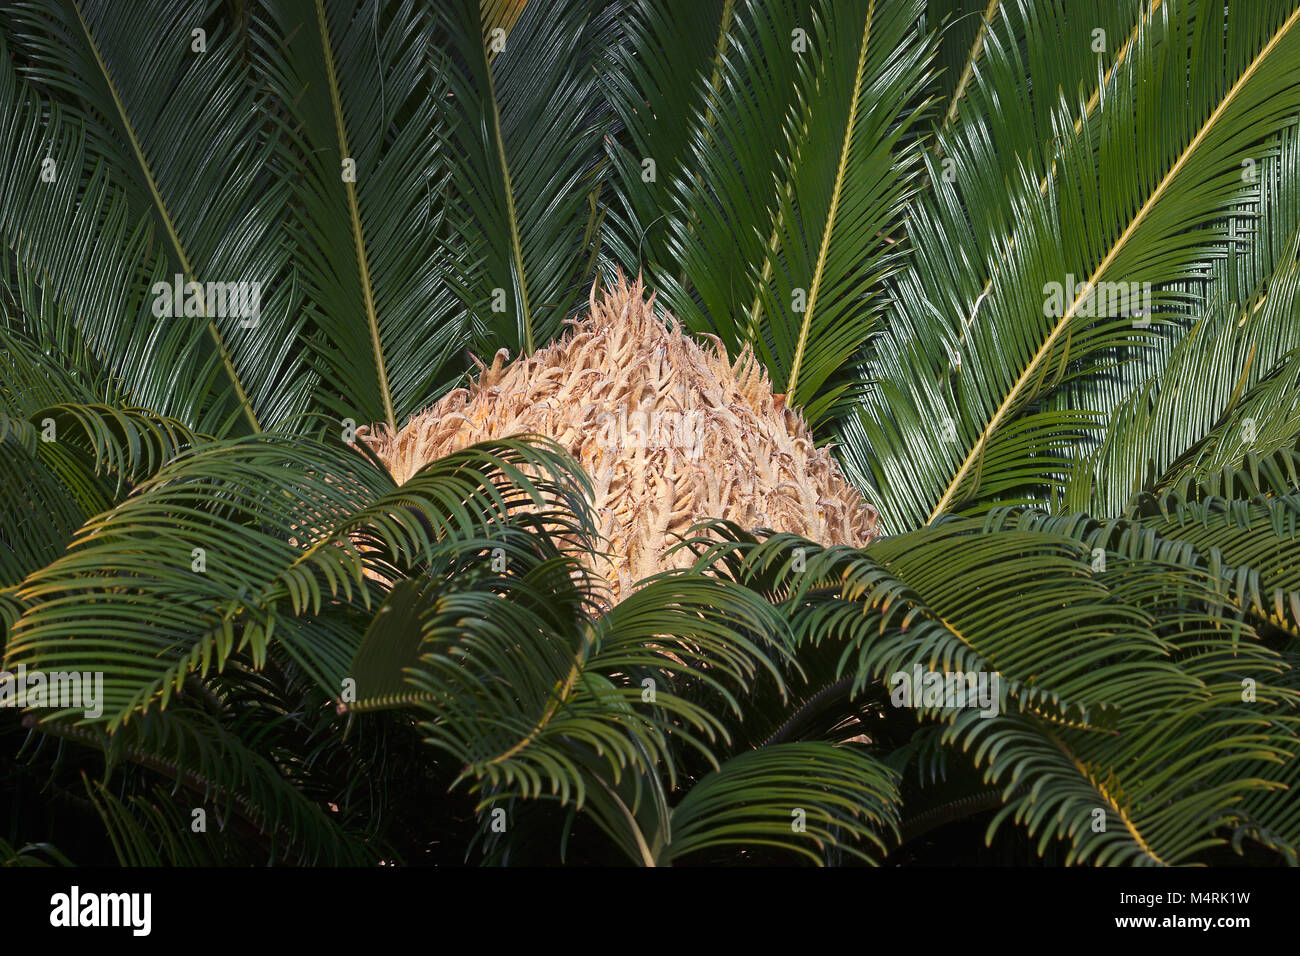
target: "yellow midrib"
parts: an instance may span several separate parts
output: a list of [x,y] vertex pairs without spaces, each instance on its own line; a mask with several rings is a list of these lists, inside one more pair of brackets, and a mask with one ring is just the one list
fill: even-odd
[[982,53],[984,44],[984,39],[990,23],[1000,4],[1000,0],[991,0],[985,12],[962,74],[954,90],[953,96],[943,124],[944,127],[948,126],[956,116],[959,101],[963,95],[966,88],[973,77],[975,65]]
[[[1140,29],[1161,6],[1162,0],[1152,0],[1151,4],[1118,52],[1115,60],[1103,75],[1102,81],[1091,95],[1082,113],[1073,126],[1076,135],[1081,131],[1084,120],[1091,115],[1099,101],[1101,90],[1108,84],[1113,73],[1124,61]],[[964,321],[958,341],[958,349],[964,340],[967,329],[974,320],[979,300],[990,292],[992,285],[992,276],[990,276],[977,299],[971,315]],[[1046,194],[1049,181],[1055,177],[1057,162],[1054,158],[1048,174],[1041,178],[1039,185],[1040,196]],[[1015,244],[1015,235],[1009,239],[1006,253],[1001,257],[1004,264]]]
[[[762,312],[762,293],[774,275],[774,261],[780,246],[780,232],[784,225],[784,216],[785,206],[778,204],[776,217],[766,246],[767,250],[759,282],[755,289],[754,299],[748,312],[747,333],[752,342],[758,342],[758,325]],[[792,175],[786,178],[784,190],[787,203],[793,203],[793,165],[791,169]],[[802,145],[802,137],[806,136],[809,116],[805,114],[801,132],[800,144]],[[798,149],[791,163],[798,164]]]
[[1040,728],[1046,737],[1050,739],[1085,779],[1100,795],[1120,820],[1143,853],[1162,865],[1170,865],[1150,847],[1129,816],[1105,787],[1064,743],[1059,737],[1048,730]]
[[[710,78],[710,93],[707,98],[703,124],[703,131],[706,143],[712,143],[711,131],[716,123],[715,103],[720,90],[722,77],[722,62],[729,36],[729,32],[734,14],[734,0],[726,0],[722,11]],[[688,235],[695,237],[695,226],[694,219],[688,218],[687,223]],[[697,170],[693,175],[697,191],[701,186],[703,181],[701,173]],[[683,285],[688,281],[684,265],[679,280]]]
[[513,196],[513,185],[500,122],[500,116],[491,61],[487,59],[485,66],[488,88],[488,105],[490,110],[506,202],[511,244],[511,252],[515,267],[523,314],[520,318],[522,337],[522,348],[525,354],[531,354],[535,348],[528,290],[516,209]]
[[868,45],[874,18],[875,0],[871,0],[867,11],[850,108],[826,225],[822,235],[819,251],[786,391],[789,397],[788,403],[793,404],[796,400],[796,390],[810,327],[816,306],[845,179],[848,159],[852,147],[855,121],[857,116],[864,75]]
[[[714,97],[718,94],[721,84],[721,65],[734,13],[734,0],[726,0],[720,22],[719,36],[716,44],[710,81],[710,87]],[[706,136],[715,123],[714,106],[714,100],[711,96],[706,106],[705,125]]]
[[[386,422],[391,429],[396,429],[396,419],[388,379],[374,298],[364,234],[354,182],[344,181],[364,303]],[[328,24],[322,0],[316,0],[318,23],[332,106],[336,122],[336,130],[342,158],[351,158],[338,85]]]
[[567,703],[569,695],[581,673],[584,662],[580,656],[575,659],[567,676],[557,689],[556,693],[547,704],[532,731],[501,754],[487,761],[485,766],[494,766],[504,762],[517,754],[530,744],[542,733],[561,706]]
[[[1244,86],[1253,76],[1261,64],[1300,17],[1300,7],[1288,18],[1233,85],[1136,214],[1083,286],[1085,290],[1094,286],[1148,215],[1151,210]],[[982,453],[990,438],[1026,385],[1036,374],[1039,366],[1051,352],[1058,338],[1069,326],[1087,294],[1079,294],[1074,300],[1038,350],[981,433],[929,517],[930,522],[948,507],[962,482]]]
[[[198,282],[194,272],[143,150],[107,65],[77,2],[73,0],[72,5],[121,119],[133,152],[138,162],[184,273],[191,282]],[[254,431],[260,433],[262,429],[228,350],[215,323],[208,314],[203,292],[200,286],[199,300],[208,323],[209,333],[218,349],[244,412]]]

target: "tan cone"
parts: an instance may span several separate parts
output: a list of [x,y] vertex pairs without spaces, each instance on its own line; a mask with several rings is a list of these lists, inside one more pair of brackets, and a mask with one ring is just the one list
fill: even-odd
[[696,521],[726,517],[748,529],[766,528],[797,533],[823,544],[865,545],[876,537],[877,513],[846,480],[826,448],[817,448],[804,419],[775,396],[765,372],[747,348],[733,365],[721,343],[711,335],[712,348],[703,348],[669,315],[669,325],[655,314],[639,282],[629,284],[621,278],[599,298],[593,288],[590,313],[557,343],[511,363],[504,348],[468,388],[454,390],[394,434],[385,425],[358,431],[401,484],[425,464],[477,442],[532,432],[552,437],[580,462],[595,484],[594,506],[611,558],[589,569],[608,580],[616,602],[636,581],[668,567],[689,564],[688,553],[664,554]]

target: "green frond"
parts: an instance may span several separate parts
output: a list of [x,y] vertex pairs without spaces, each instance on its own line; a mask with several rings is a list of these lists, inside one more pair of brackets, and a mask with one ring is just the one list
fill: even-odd
[[986,721],[966,715],[950,732],[979,763],[988,763],[988,778],[1009,790],[1022,780],[1034,780],[1031,790],[1009,799],[990,825],[990,834],[1005,821],[1014,820],[1040,839],[1040,851],[1052,837],[1063,838],[1072,846],[1066,861],[1102,865],[1180,865],[1193,861],[1197,853],[1227,843],[1226,835],[1241,817],[1235,806],[1250,797],[1275,792],[1284,786],[1276,775],[1295,756],[1296,728],[1293,718],[1241,704],[1242,686],[1238,679],[1207,686],[1199,700],[1151,712],[1125,713],[1115,734],[1046,727],[1031,718],[1009,717]]
[[[743,4],[734,13],[719,64],[719,81],[711,86],[697,77],[698,101],[688,128],[688,139],[676,152],[661,156],[652,138],[661,121],[680,129],[680,119],[644,111],[638,107],[654,89],[654,52],[638,78],[652,84],[649,94],[627,88],[621,110],[632,142],[650,150],[638,159],[625,147],[614,156],[622,192],[648,191],[624,200],[624,207],[650,211],[649,197],[662,195],[665,186],[641,186],[642,158],[653,159],[656,182],[668,183],[661,222],[645,222],[643,228],[657,236],[647,251],[664,257],[644,262],[665,306],[694,331],[716,334],[733,353],[748,344],[760,358],[791,405],[806,405],[812,418],[821,418],[846,384],[830,382],[876,328],[879,306],[871,296],[897,267],[899,215],[915,187],[920,153],[910,130],[924,105],[914,98],[918,85],[923,85],[930,45],[913,27],[920,3],[887,13],[875,3],[816,4],[810,10],[789,4]],[[632,42],[650,42],[655,20],[648,14],[649,30],[633,35]],[[722,271],[718,264],[743,262]]]
[[780,744],[739,754],[725,762],[719,769],[699,780],[671,811],[671,838],[663,845],[659,858],[668,862],[719,846],[773,847],[822,865],[837,852],[868,862],[879,862],[888,850],[887,838],[896,837],[900,800],[896,774],[857,745],[836,746],[818,741]]
[[[629,275],[639,275],[645,263],[672,261],[671,234],[663,220],[675,214],[673,184],[678,175],[700,175],[687,166],[689,140],[696,121],[711,127],[717,118],[709,104],[721,84],[720,57],[730,43],[730,31],[736,7],[734,0],[709,0],[685,5],[658,0],[631,6],[622,13],[622,41],[609,52],[610,65],[601,72],[601,80],[619,125],[605,141],[610,164],[602,235],[610,258]],[[646,159],[654,160],[654,178],[647,177]]]
[[[163,467],[117,507],[86,522],[63,555],[26,580],[16,596],[31,606],[10,632],[5,666],[24,663],[35,669],[68,666],[105,671],[103,720],[112,728],[159,702],[164,708],[187,674],[219,670],[232,653],[246,648],[256,662],[264,661],[270,642],[312,637],[310,631],[279,626],[284,618],[320,613],[322,606],[337,598],[368,603],[376,584],[362,576],[368,564],[380,571],[392,560],[433,556],[437,541],[457,534],[479,535],[517,509],[562,505],[577,520],[555,519],[578,534],[589,533],[584,487],[554,451],[516,440],[477,446],[431,464],[398,489],[386,471],[349,448],[304,440],[266,437],[208,443]],[[364,530],[374,561],[351,536]]]
[[429,14],[409,4],[324,1],[314,4],[269,2],[259,62],[284,105],[291,147],[283,175],[292,188],[295,264],[313,326],[322,336],[312,352],[322,382],[320,401],[342,418],[385,423],[394,429],[430,401],[448,377],[443,368],[463,344],[464,317],[447,277],[445,214],[438,199],[447,189],[447,131],[439,102],[449,95],[438,64],[428,53],[434,38]]
[[593,271],[597,195],[602,175],[598,157],[608,115],[597,73],[603,47],[609,42],[614,20],[591,0],[571,0],[551,5],[527,4],[510,32],[484,21],[478,0],[451,0],[437,6],[438,28],[446,38],[439,67],[449,86],[439,105],[447,124],[451,175],[446,214],[459,246],[454,282],[465,306],[489,336],[480,351],[489,354],[503,346],[513,354],[530,353],[558,335],[571,311],[584,302]]
[[16,848],[4,840],[0,840],[0,866],[15,867],[71,866],[72,864],[56,847],[48,843],[29,844]]
[[[153,714],[124,731],[107,737],[81,729],[41,724],[42,731],[103,749],[110,764],[105,781],[85,781],[105,820],[122,865],[211,865],[217,861],[261,849],[267,857],[248,861],[262,864],[268,858],[324,865],[354,865],[374,859],[359,837],[344,830],[324,809],[308,800],[290,776],[213,717],[191,709],[177,708],[165,715]],[[120,801],[113,797],[106,784],[127,764],[138,764],[182,793],[179,800],[158,785]],[[264,739],[271,728],[261,727]]]
[[85,131],[61,104],[44,99],[20,82],[7,56],[0,56],[0,114],[0,158],[13,173],[0,182],[0,231],[7,253],[0,262],[0,285],[5,290],[4,325],[47,347],[58,345],[65,356],[85,355],[80,364],[87,374],[102,368],[119,381],[129,400],[190,422],[212,424],[212,417],[226,413],[213,407],[214,379],[221,373],[219,357],[203,354],[202,329],[187,319],[162,324],[151,315],[151,283],[170,278],[165,260],[158,255],[143,216],[132,210],[128,197],[102,159],[93,153]]
[[[105,290],[150,308],[159,302],[153,283],[171,284],[180,275],[186,314],[168,317],[163,324],[207,332],[206,350],[218,359],[222,388],[252,431],[285,423],[300,413],[311,379],[300,352],[290,346],[304,326],[286,247],[282,240],[288,189],[276,176],[276,147],[260,114],[271,109],[251,73],[240,38],[210,16],[210,5],[197,0],[182,8],[162,0],[133,8],[129,16],[102,0],[36,0],[21,9],[16,23],[38,56],[24,71],[28,79],[59,91],[62,110],[81,103],[76,119],[87,158],[64,167],[65,191],[76,191],[81,163],[100,170],[103,187],[121,189],[125,200],[108,221],[111,251],[143,228],[155,233],[162,258],[146,286],[138,269]],[[69,203],[59,219],[37,219],[22,239],[56,251],[67,240],[67,217],[78,209]],[[123,334],[103,325],[94,313],[78,315],[92,341],[139,331],[140,308]],[[249,293],[242,308],[233,308],[225,292],[228,283],[245,283]],[[191,30],[200,23],[207,29],[206,51],[195,55]],[[18,167],[31,170],[23,179],[39,188],[40,161]],[[95,232],[83,228],[72,233],[80,243],[95,239]],[[29,197],[24,211],[34,220],[40,209]],[[92,225],[103,199],[87,205]],[[177,148],[186,143],[203,143],[204,149]],[[83,304],[72,300],[66,307],[79,313]],[[84,273],[85,265],[78,261],[71,271]]]
[[[716,764],[711,747],[726,736],[716,715],[678,692],[676,681],[692,676],[721,691],[736,711],[747,686],[761,669],[776,674],[768,655],[782,653],[781,622],[766,602],[744,589],[691,575],[664,575],[594,621],[572,613],[575,603],[556,582],[570,582],[578,570],[572,562],[550,559],[509,578],[485,579],[480,586],[441,595],[426,622],[421,661],[406,680],[419,695],[416,705],[430,715],[422,725],[431,744],[452,754],[463,765],[462,776],[525,796],[551,793],[581,809],[593,787],[589,759],[602,768],[596,777],[616,787],[624,774],[667,773],[670,787],[675,778],[673,748],[682,745]],[[561,601],[548,600],[543,585],[561,593]]]
[[[861,437],[858,472],[891,531],[915,527],[944,512],[1042,500],[1062,485],[1066,449],[1079,433],[1100,423],[1096,413],[1041,405],[1042,398],[1122,345],[1139,343],[1150,336],[1124,303],[1103,304],[1081,284],[1136,283],[1142,299],[1149,284],[1155,314],[1177,313],[1188,299],[1175,285],[1207,274],[1204,264],[1226,244],[1222,222],[1260,189],[1242,180],[1240,160],[1255,157],[1257,144],[1290,125],[1300,106],[1300,87],[1281,65],[1300,48],[1300,11],[1264,2],[1223,9],[1166,4],[1138,24],[1126,55],[1110,74],[1104,95],[1092,111],[1076,109],[1068,92],[1054,108],[1057,136],[1042,163],[1018,156],[1022,165],[1003,174],[992,141],[956,130],[942,138],[951,175],[931,160],[931,193],[916,204],[911,219],[918,264],[900,283],[899,303],[875,348],[870,367],[879,379],[855,425]],[[1151,109],[1154,96],[1175,96],[1192,110]],[[1223,49],[1200,42],[1209,35],[1228,37]],[[1000,88],[999,73],[986,69],[991,90]],[[1161,149],[1136,148],[1136,143],[1161,143]],[[956,261],[947,250],[950,243],[962,250]]]

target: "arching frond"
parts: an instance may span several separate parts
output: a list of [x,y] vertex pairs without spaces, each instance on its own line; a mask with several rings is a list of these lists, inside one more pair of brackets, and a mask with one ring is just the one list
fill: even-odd
[[[855,426],[863,439],[859,472],[888,527],[896,531],[924,523],[947,511],[1042,500],[1062,484],[1067,448],[1080,430],[1098,423],[1092,412],[1043,406],[1042,398],[1117,347],[1139,342],[1148,334],[1135,321],[1133,303],[1100,302],[1098,289],[1150,290],[1153,309],[1176,312],[1186,297],[1173,287],[1201,275],[1226,242],[1221,223],[1259,190],[1241,177],[1241,160],[1256,157],[1257,144],[1289,126],[1300,107],[1300,85],[1279,65],[1300,49],[1300,10],[1267,2],[1220,8],[1165,4],[1137,26],[1126,56],[1109,75],[1106,94],[1091,112],[1077,110],[1067,94],[1055,108],[1058,135],[1045,161],[1002,172],[991,142],[974,134],[944,139],[956,175],[946,176],[937,161],[931,165],[932,194],[913,209],[913,237],[921,257],[912,289],[940,284],[943,293],[909,294],[877,343],[871,367],[880,378]],[[1154,96],[1174,96],[1191,110],[1151,109]],[[1198,41],[1208,35],[1229,37],[1223,49]],[[990,91],[1013,81],[988,72]],[[957,243],[961,256],[950,257],[946,243]]]
[[[247,649],[255,661],[264,661],[270,642],[312,635],[279,625],[283,618],[317,612],[335,596],[366,602],[376,585],[362,575],[368,564],[383,570],[388,560],[432,556],[440,539],[457,534],[476,535],[517,509],[563,507],[577,520],[555,515],[556,525],[579,535],[590,533],[582,481],[573,477],[566,460],[550,449],[516,441],[478,446],[435,462],[398,489],[386,471],[350,449],[297,439],[252,439],[208,444],[163,467],[120,506],[85,523],[63,556],[29,578],[16,596],[31,605],[11,631],[4,662],[53,669],[66,665],[105,671],[103,718],[112,729],[157,702],[164,706],[189,673],[219,670],[234,651]],[[381,549],[373,562],[351,535],[365,530],[367,547]]]

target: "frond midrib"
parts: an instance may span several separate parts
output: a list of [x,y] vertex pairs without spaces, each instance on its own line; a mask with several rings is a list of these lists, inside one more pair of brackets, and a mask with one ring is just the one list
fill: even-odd
[[[365,309],[385,418],[391,430],[397,428],[396,417],[387,372],[386,363],[375,303],[369,265],[369,257],[354,183],[344,178],[343,183],[346,193]],[[351,157],[329,30],[322,0],[315,0],[322,49],[341,156],[345,159]]]
[[866,16],[848,116],[830,204],[814,271],[791,370],[786,389],[791,401],[795,400],[797,385],[826,264],[846,175],[849,156],[853,143],[854,128],[859,109],[868,49],[875,11],[875,0],[871,0]]
[[[1119,50],[1114,61],[1103,75],[1100,84],[1094,89],[1081,114],[1074,124],[1074,133],[1078,135],[1086,119],[1091,116],[1100,101],[1101,90],[1109,83],[1113,74],[1123,63],[1141,28],[1160,7],[1163,0],[1152,0],[1151,5]],[[964,322],[958,340],[958,349],[964,340],[966,333],[976,316],[980,301],[989,294],[992,288],[993,276],[991,275],[984,285],[980,295],[977,299],[970,316]],[[1048,173],[1039,180],[1039,195],[1046,195],[1049,184],[1055,177],[1058,163],[1054,158]],[[1016,239],[1012,235],[1000,264],[1004,264],[1009,258]]]
[[[183,271],[191,282],[197,282],[197,278],[150,166],[110,71],[77,0],[71,0],[71,4],[121,119],[133,153],[136,158]],[[209,333],[220,353],[223,365],[234,387],[241,407],[253,430],[260,433],[262,429],[222,335],[210,315],[200,286],[199,296]]]
[[1001,0],[990,0],[967,58],[966,64],[955,88],[950,105],[942,125],[946,128],[956,117],[959,102],[974,75],[975,66],[983,52],[985,37],[990,24],[1000,5]]
[[1089,786],[1093,788],[1122,823],[1129,834],[1141,851],[1158,864],[1165,866],[1171,865],[1159,856],[1149,845],[1130,816],[1108,790],[1059,736],[1044,728],[1039,727],[1041,732],[1079,772]]
[[[1296,9],[1287,19],[1235,82],[1128,224],[1081,288],[1086,290],[1095,286],[1101,276],[1123,249],[1214,126],[1279,42],[1300,18],[1300,9]],[[954,500],[958,489],[976,463],[981,459],[989,440],[1029,383],[1039,375],[1042,364],[1051,354],[1058,339],[1070,326],[1087,294],[1081,291],[1071,303],[1012,387],[979,436],[927,519],[928,523],[944,512]]]

